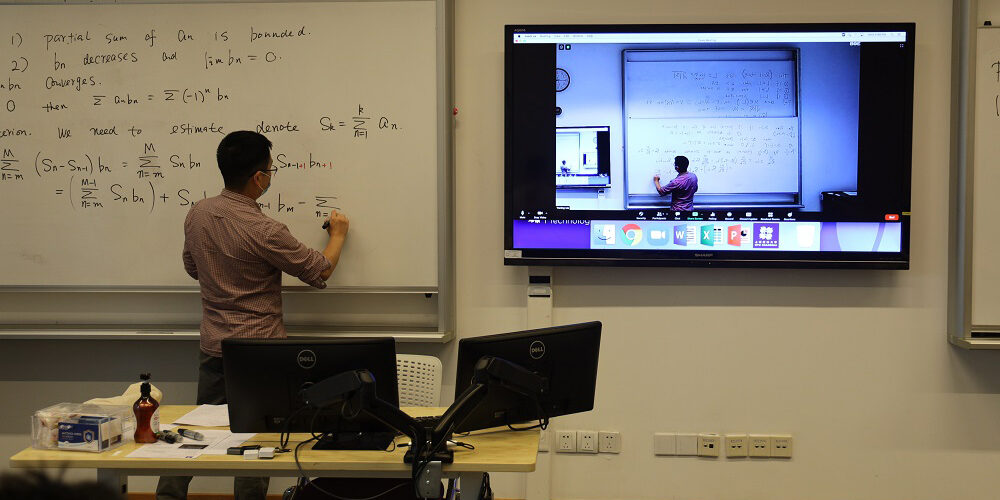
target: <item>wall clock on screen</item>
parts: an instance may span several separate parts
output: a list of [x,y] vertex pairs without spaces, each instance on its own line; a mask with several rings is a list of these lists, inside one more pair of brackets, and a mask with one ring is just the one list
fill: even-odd
[[556,91],[561,92],[565,90],[569,86],[570,82],[570,77],[569,73],[565,70],[561,68],[556,68]]

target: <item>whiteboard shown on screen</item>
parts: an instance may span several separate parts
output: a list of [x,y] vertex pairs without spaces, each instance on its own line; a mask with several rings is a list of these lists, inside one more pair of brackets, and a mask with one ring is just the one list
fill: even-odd
[[[272,140],[275,173],[269,192],[258,200],[264,213],[287,224],[295,236],[312,248],[322,249],[327,237],[321,225],[332,208],[341,209],[351,220],[351,229],[331,287],[437,286],[438,196],[435,5],[433,1],[314,3],[0,6],[0,60],[7,64],[0,87],[0,207],[5,216],[0,244],[0,285],[194,286],[182,267],[183,220],[192,203],[222,191],[214,150],[226,132],[255,129]],[[286,275],[285,285],[302,285]]]
[[690,161],[689,169],[699,176],[699,194],[798,193],[800,188],[800,163],[796,57],[795,50],[628,50],[623,53],[626,144],[626,175],[629,195],[656,195],[652,177],[657,174],[667,180],[674,176],[674,156],[686,156]]

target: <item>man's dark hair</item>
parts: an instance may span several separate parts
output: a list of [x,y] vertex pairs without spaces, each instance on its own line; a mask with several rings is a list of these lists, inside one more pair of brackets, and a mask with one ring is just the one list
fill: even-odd
[[0,478],[0,500],[112,500],[120,497],[114,490],[107,486],[96,482],[86,482],[68,483],[56,478],[51,478],[38,471],[32,471],[24,474],[18,474],[4,473]]
[[270,151],[272,144],[264,135],[250,131],[236,131],[228,134],[220,143],[217,150],[217,159],[220,170],[227,188],[236,189],[242,189],[256,172],[266,168],[270,157]]
[[684,156],[676,156],[674,160],[676,166],[680,172],[686,172],[689,164],[688,158]]

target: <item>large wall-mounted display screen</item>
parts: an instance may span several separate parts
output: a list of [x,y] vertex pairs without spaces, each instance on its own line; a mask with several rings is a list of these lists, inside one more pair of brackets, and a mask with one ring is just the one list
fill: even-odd
[[506,26],[505,37],[505,258],[506,264],[689,265],[908,268],[914,41],[913,23],[851,24],[685,25],[580,25]]

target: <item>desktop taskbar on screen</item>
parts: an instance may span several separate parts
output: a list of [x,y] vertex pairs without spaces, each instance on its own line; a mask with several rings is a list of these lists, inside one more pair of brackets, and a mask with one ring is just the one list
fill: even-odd
[[831,222],[778,220],[765,218],[753,220],[690,220],[678,221],[656,220],[554,220],[536,217],[513,219],[513,249],[652,250],[702,250],[832,252],[874,252],[897,253],[901,251],[903,236],[903,223],[897,219],[880,222]]

